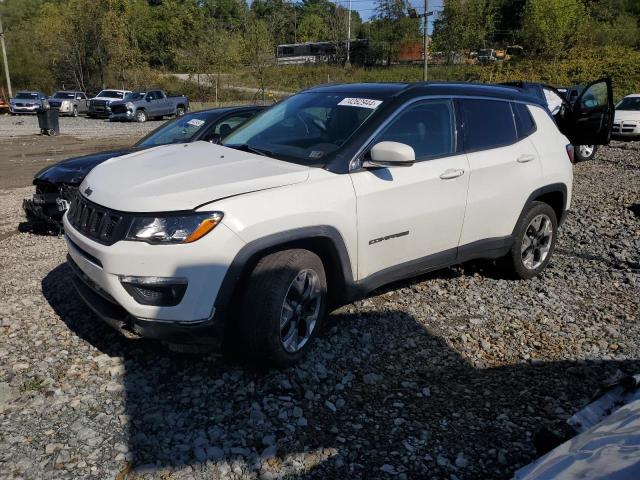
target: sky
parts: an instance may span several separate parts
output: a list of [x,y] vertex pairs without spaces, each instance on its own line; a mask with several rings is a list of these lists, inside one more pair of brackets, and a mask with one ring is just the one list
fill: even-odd
[[[352,9],[359,12],[362,19],[366,20],[375,14],[375,11],[377,3],[375,0],[351,0]],[[437,12],[442,10],[443,6],[444,0],[429,0],[429,10]],[[419,14],[423,13],[424,9],[424,0],[409,0],[412,6],[416,9]],[[332,0],[336,3],[344,7],[348,7],[348,0]],[[429,33],[431,33],[433,20],[433,15],[429,20]]]

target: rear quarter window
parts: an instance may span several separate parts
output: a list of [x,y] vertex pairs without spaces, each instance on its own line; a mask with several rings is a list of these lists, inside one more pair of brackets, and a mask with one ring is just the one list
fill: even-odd
[[460,101],[463,118],[463,134],[465,150],[482,150],[511,144],[517,142],[517,136],[513,113],[511,107],[510,102],[497,100],[465,99]]
[[519,103],[512,103],[513,112],[516,124],[516,128],[518,139],[524,138],[535,132],[536,128],[535,122],[527,105]]

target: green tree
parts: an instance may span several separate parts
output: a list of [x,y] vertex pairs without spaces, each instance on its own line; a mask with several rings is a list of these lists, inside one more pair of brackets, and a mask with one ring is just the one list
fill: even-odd
[[265,96],[266,74],[269,67],[273,65],[274,61],[274,41],[270,30],[265,21],[258,18],[254,15],[250,15],[246,24],[241,43],[242,49],[242,61],[251,68],[257,81],[264,102]]
[[532,50],[540,55],[558,59],[577,43],[580,31],[579,26],[587,18],[587,12],[581,0],[528,0],[524,11],[522,35],[528,50]]
[[448,0],[444,5],[444,9],[434,23],[433,42],[433,50],[446,52],[448,61],[452,60],[455,53],[464,50],[471,50],[485,46],[492,38],[495,26],[498,7],[496,1],[486,0]]

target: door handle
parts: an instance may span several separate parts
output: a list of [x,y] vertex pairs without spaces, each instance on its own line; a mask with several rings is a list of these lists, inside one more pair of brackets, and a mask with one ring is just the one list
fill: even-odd
[[453,179],[462,176],[464,173],[464,169],[446,169],[440,176],[441,179],[445,180],[449,179]]
[[526,163],[531,161],[535,159],[536,158],[534,155],[528,154],[522,154],[517,158],[517,162],[520,163]]

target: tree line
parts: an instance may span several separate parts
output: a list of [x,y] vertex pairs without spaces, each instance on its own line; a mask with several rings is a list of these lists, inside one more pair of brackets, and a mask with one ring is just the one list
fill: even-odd
[[[21,88],[78,88],[90,91],[107,85],[111,87],[143,85],[158,72],[204,73],[233,71],[236,67],[250,65],[257,78],[272,66],[276,45],[309,41],[342,41],[346,40],[348,18],[347,1],[311,0],[292,1],[274,0],[210,0],[3,0],[0,10],[5,27],[13,84]],[[434,18],[431,50],[448,52],[520,44],[528,56],[558,60],[572,54],[575,48],[618,46],[633,49],[640,47],[640,0],[446,0]],[[410,0],[377,0],[375,14],[365,22],[355,10],[351,12],[351,38],[368,38],[372,55],[380,65],[394,63],[403,45],[421,40],[421,20],[409,16]]]

